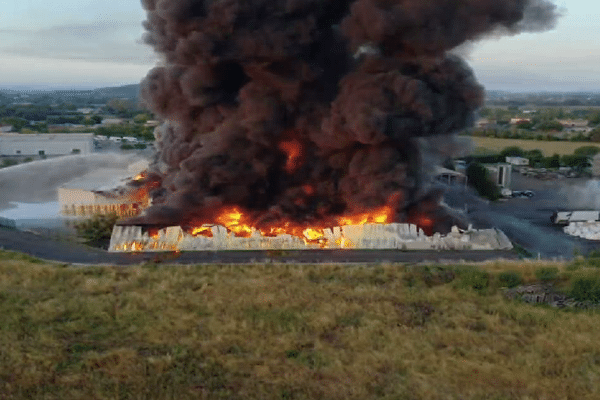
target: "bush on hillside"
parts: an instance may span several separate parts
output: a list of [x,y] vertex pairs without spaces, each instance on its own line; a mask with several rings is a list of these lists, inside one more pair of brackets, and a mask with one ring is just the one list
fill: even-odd
[[600,302],[600,277],[596,276],[590,277],[581,277],[574,280],[572,284],[571,295],[575,300],[580,301],[585,301]]
[[115,213],[103,215],[98,214],[88,219],[76,224],[75,227],[78,236],[84,239],[88,242],[100,242],[109,240],[112,234],[113,227],[119,218]]
[[555,267],[543,267],[535,270],[535,275],[537,279],[543,282],[547,282],[554,281],[558,279],[558,269]]
[[498,276],[498,280],[501,286],[501,287],[505,287],[512,288],[522,284],[523,279],[520,273],[516,271],[507,271],[501,272]]

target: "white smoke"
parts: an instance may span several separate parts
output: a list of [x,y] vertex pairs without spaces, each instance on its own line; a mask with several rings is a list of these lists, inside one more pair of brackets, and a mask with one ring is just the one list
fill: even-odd
[[561,196],[567,200],[567,207],[571,209],[591,209],[600,210],[600,180],[589,180],[582,184],[577,184],[561,189]]

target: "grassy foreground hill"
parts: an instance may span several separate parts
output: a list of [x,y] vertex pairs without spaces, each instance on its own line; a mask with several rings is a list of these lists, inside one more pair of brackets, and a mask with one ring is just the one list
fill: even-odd
[[79,267],[46,263],[20,254],[0,251],[0,399],[432,399],[600,399],[600,312],[592,310],[564,310],[504,299],[501,286],[546,279],[568,294],[595,296],[599,290],[598,271],[583,261],[571,264],[540,264],[532,262],[492,263],[473,266],[341,265],[247,265],[99,267]]

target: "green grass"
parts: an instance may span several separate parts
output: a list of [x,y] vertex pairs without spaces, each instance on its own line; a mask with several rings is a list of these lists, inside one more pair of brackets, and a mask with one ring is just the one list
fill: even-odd
[[549,275],[557,289],[590,300],[600,293],[598,271],[579,260],[578,266],[527,261],[475,265],[413,266],[390,264],[355,266],[327,265],[244,265],[96,267],[85,268],[45,263],[20,254],[0,251],[0,399],[426,399],[600,399],[600,342],[596,339],[600,326],[598,311],[559,310],[504,299],[501,288],[537,281]]

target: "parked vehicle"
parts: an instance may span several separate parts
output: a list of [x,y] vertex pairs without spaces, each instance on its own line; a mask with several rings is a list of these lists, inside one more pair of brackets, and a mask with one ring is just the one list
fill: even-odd
[[512,193],[511,197],[516,198],[521,198],[525,197],[530,198],[534,196],[536,194],[532,191],[530,190],[527,190],[523,191],[512,191]]
[[600,211],[566,211],[564,212],[554,212],[551,218],[551,221],[556,224],[564,224],[566,225],[572,222],[593,222],[600,221]]

